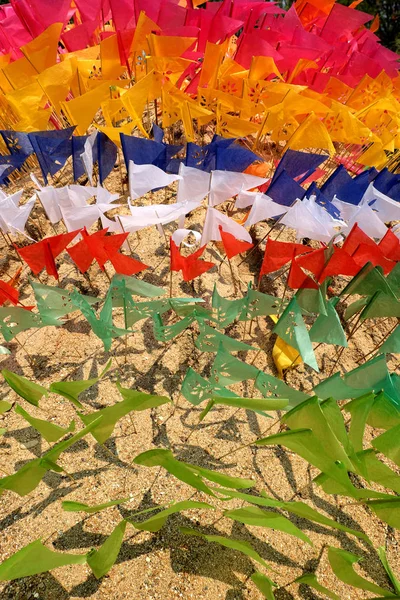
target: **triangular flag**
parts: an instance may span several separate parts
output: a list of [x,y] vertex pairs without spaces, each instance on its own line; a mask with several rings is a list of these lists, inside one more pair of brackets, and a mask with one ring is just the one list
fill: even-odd
[[219,229],[220,233],[225,252],[229,260],[230,259],[237,255],[245,252],[253,247],[253,244],[248,242],[236,239],[236,237],[229,233],[224,231],[220,224]]

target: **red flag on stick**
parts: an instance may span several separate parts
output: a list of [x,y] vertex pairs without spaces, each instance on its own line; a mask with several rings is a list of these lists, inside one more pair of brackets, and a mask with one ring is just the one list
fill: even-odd
[[299,244],[276,241],[268,237],[264,257],[260,273],[260,278],[264,275],[276,271],[282,267],[292,259],[293,255],[295,256],[312,252],[313,248]]
[[298,260],[295,256],[295,251],[292,258],[288,279],[288,286],[294,289],[318,289],[318,284],[309,276],[305,273],[298,264]]
[[0,307],[7,301],[11,302],[13,305],[17,305],[19,300],[19,292],[10,284],[0,280]]
[[183,257],[180,253],[178,247],[170,237],[171,271],[175,271],[177,272],[182,271],[184,281],[188,282],[211,269],[211,268],[215,266],[214,263],[200,259],[200,257],[203,253],[206,247],[205,245],[200,248],[195,252],[187,257]]
[[378,247],[384,256],[388,259],[393,260],[397,262],[400,261],[400,239],[393,233],[392,229],[388,229],[385,235],[379,243]]
[[16,248],[21,257],[28,265],[34,274],[38,274],[45,267],[48,274],[53,276],[58,279],[58,274],[55,259],[67,246],[76,236],[81,230],[46,238],[38,242],[22,248]]
[[236,237],[228,232],[224,232],[222,227],[220,224],[219,229],[220,233],[225,252],[229,260],[238,254],[240,254],[252,248],[253,244],[252,243],[236,239]]
[[355,261],[344,249],[335,246],[333,254],[321,273],[318,279],[319,283],[321,283],[328,277],[340,275],[354,276],[360,271],[360,266]]
[[375,242],[366,234],[362,230],[356,222],[347,236],[344,243],[342,248],[351,256],[357,249],[360,244],[366,244],[372,246],[376,246]]
[[361,268],[370,261],[374,266],[382,266],[385,276],[394,268],[396,262],[386,258],[380,248],[376,244],[374,247],[366,244],[361,243],[353,254],[352,257],[359,266]]

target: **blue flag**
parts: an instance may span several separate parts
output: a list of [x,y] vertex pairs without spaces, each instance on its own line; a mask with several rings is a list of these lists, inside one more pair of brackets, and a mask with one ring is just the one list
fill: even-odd
[[301,199],[306,195],[306,190],[289,176],[284,169],[277,178],[269,187],[266,193],[271,198],[277,203],[286,206],[290,206],[294,203],[296,199]]
[[352,178],[345,168],[344,166],[340,165],[332,174],[324,184],[321,188],[321,191],[330,202],[336,194],[340,199],[340,192],[343,187],[352,182]]
[[333,205],[331,201],[328,200],[318,187],[314,181],[309,187],[307,191],[307,198],[314,194],[316,198],[316,203],[322,207],[334,218],[340,219],[340,211]]
[[217,147],[216,154],[216,168],[219,170],[226,170],[236,172],[242,172],[255,161],[260,161],[262,160],[258,155],[246,148],[241,146],[234,142],[226,148]]
[[354,205],[358,205],[360,202],[370,184],[373,179],[374,174],[368,170],[363,172],[359,175],[354,178],[340,189],[338,197],[341,201]]
[[288,175],[294,179],[300,176],[304,176],[297,182],[300,184],[308,178],[323,162],[329,158],[329,156],[325,155],[302,152],[290,149],[288,149],[281,159],[275,171],[272,183],[277,179],[284,169]]
[[395,200],[400,202],[400,174],[393,174],[385,167],[377,176],[374,181],[374,186],[377,190]]
[[22,132],[18,132],[10,130],[0,130],[0,133],[4,141],[7,146],[9,152],[14,155],[23,155],[26,157],[34,153],[34,150],[30,141],[27,133]]
[[[104,181],[113,170],[117,160],[118,149],[116,145],[107,135],[100,131],[98,131],[96,138],[96,142],[93,149],[93,155],[95,155],[95,148],[96,150],[96,158],[98,161],[100,182],[102,185]],[[95,160],[95,156],[93,156],[93,160]]]
[[85,135],[83,136],[72,136],[72,156],[73,172],[73,176],[74,182],[87,172],[86,171],[81,156],[84,151],[84,147],[85,143],[89,136]]
[[49,174],[53,175],[63,167],[68,157],[72,155],[72,141],[71,136],[76,126],[72,126],[63,130],[42,131],[29,133],[28,137],[37,156],[44,180],[46,185],[48,184],[47,175]]
[[27,157],[22,154],[20,155],[16,154],[14,155],[10,155],[0,156],[0,184],[2,185],[4,184],[8,186],[9,182],[7,178],[12,172],[21,167]]

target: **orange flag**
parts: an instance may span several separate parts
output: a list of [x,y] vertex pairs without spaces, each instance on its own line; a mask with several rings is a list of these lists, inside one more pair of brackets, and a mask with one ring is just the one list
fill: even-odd
[[312,112],[311,112],[298,128],[289,140],[287,144],[286,148],[291,148],[295,150],[302,150],[308,148],[328,150],[331,155],[335,154],[335,149],[332,143],[331,138],[327,129],[321,120]]
[[38,74],[53,65],[56,64],[57,58],[58,44],[63,26],[63,23],[53,23],[41,34],[26,45],[21,47],[21,51]]
[[92,122],[94,117],[98,110],[102,101],[109,97],[109,83],[103,83],[102,85],[68,102],[61,102],[61,106],[64,113],[66,114],[71,125],[76,125],[76,133],[79,135],[84,135]]
[[58,63],[45,70],[38,76],[37,80],[47,97],[58,114],[61,110],[61,102],[65,101],[77,72],[77,59],[73,57],[73,59],[63,62]]

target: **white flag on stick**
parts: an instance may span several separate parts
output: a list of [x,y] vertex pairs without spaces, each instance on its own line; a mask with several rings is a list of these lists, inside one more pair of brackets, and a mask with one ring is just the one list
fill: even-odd
[[224,232],[232,234],[236,239],[252,242],[251,236],[250,235],[245,228],[221,212],[209,206],[206,214],[201,241],[202,246],[206,244],[210,241],[221,241],[221,235],[219,229],[221,225]]
[[138,165],[129,160],[129,184],[130,196],[132,200],[139,198],[151,190],[167,186],[176,181],[181,179],[181,175],[171,175],[164,172],[163,170],[156,166],[151,164],[145,165]]
[[170,205],[160,204],[150,205],[152,206],[136,207],[132,206],[128,201],[129,206],[132,216],[128,216],[118,215],[125,230],[126,231],[133,232],[138,231],[146,227],[156,225],[163,225],[178,220],[181,216],[186,214],[193,210],[197,207],[197,203],[187,201]]
[[177,193],[177,202],[181,202],[187,200],[196,201],[200,204],[202,200],[209,194],[211,174],[192,167],[188,167],[181,163],[179,167],[179,174],[181,178],[179,181]]
[[96,131],[89,135],[84,145],[84,152],[80,156],[84,165],[85,171],[92,186],[93,184],[93,167],[94,163],[93,158],[93,148],[96,141],[98,131]]
[[332,227],[332,231],[326,227],[314,216],[305,203],[298,199],[295,203],[286,213],[281,219],[281,223],[295,230],[296,230],[296,236],[298,240],[305,237],[323,242],[328,243],[336,232]]
[[375,188],[371,182],[361,201],[361,205],[374,203],[371,206],[374,211],[376,211],[377,215],[383,223],[391,221],[400,221],[400,202],[397,201],[384,194]]
[[258,193],[252,206],[251,210],[245,223],[245,227],[249,227],[261,221],[272,218],[276,218],[288,211],[288,207],[275,203],[271,198],[264,194]]
[[25,226],[36,201],[36,194],[34,194],[26,204],[22,206],[16,206],[14,202],[11,198],[7,198],[1,202],[0,217],[0,227],[3,233],[10,233],[12,234],[19,233],[29,238],[25,232]]
[[209,199],[209,205],[213,207],[231,198],[244,190],[248,190],[253,188],[257,188],[267,182],[267,179],[243,173],[217,170],[211,172],[211,179]]
[[366,204],[359,207],[348,223],[347,230],[350,230],[357,223],[360,228],[371,238],[381,239],[387,233],[387,228],[381,220],[376,212]]

